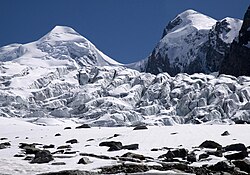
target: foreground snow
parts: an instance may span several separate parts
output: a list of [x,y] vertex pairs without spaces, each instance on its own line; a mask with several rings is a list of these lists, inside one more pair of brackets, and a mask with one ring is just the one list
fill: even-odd
[[[111,152],[107,151],[107,147],[102,147],[98,146],[101,141],[121,141],[124,145],[136,143],[139,144],[139,149],[132,152],[155,158],[167,152],[165,151],[151,151],[152,148],[160,148],[164,147],[175,148],[186,148],[191,150],[194,147],[199,146],[204,140],[212,140],[218,142],[223,146],[234,143],[243,143],[248,147],[250,144],[249,136],[250,138],[250,125],[185,125],[165,126],[161,127],[157,126],[151,127],[147,130],[134,130],[130,127],[119,127],[113,128],[101,127],[97,127],[86,129],[75,129],[75,127],[80,125],[68,120],[63,123],[59,122],[54,124],[61,124],[54,126],[46,126],[36,125],[19,119],[11,118],[6,118],[0,117],[0,137],[8,138],[8,140],[4,140],[0,142],[10,141],[12,147],[0,150],[0,173],[9,174],[34,174],[38,173],[72,169],[89,170],[97,171],[98,168],[109,165],[119,164],[119,162],[114,160],[104,160],[90,157],[91,163],[86,165],[78,164],[77,163],[81,157],[78,153],[93,153],[97,155],[120,156],[130,151],[126,150],[123,150]],[[31,164],[22,157],[12,157],[21,151],[18,147],[19,143],[28,143],[53,144],[57,147],[65,144],[66,141],[71,139],[77,139],[79,143],[70,145],[72,146],[72,151],[77,151],[76,154],[69,155],[70,158],[55,158],[52,162],[44,164]],[[224,159],[222,158],[215,157],[211,160],[203,161],[193,163],[193,166],[200,166],[204,164],[214,164]],[[227,130],[231,134],[223,138],[220,134]],[[67,165],[50,165],[54,162],[65,162]],[[73,128],[69,130],[64,130],[64,126],[70,126]],[[115,134],[120,134],[120,136],[109,139]],[[55,137],[55,133],[60,133],[61,137]],[[56,148],[51,148],[51,152],[56,151]],[[94,139],[91,141],[86,141],[89,139]]]

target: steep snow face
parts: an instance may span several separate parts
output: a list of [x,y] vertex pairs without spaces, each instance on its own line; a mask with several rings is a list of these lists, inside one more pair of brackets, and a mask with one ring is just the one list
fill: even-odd
[[113,60],[104,54],[96,48],[93,44],[70,27],[56,26],[53,30],[37,41],[30,43],[22,45],[12,45],[6,46],[0,49],[0,61],[14,61],[22,64],[29,65],[33,66],[42,65],[46,67],[51,66],[67,65],[78,68],[83,66],[92,65],[102,66],[107,65],[115,65],[120,64]]
[[[166,35],[159,42],[157,47],[156,52],[160,52],[161,48],[167,48],[166,53],[160,53],[162,54],[166,54],[169,59],[170,65],[176,65],[182,72],[185,65],[189,65],[196,57],[197,53],[197,47],[198,47],[207,40],[208,32],[216,22],[216,20],[192,10],[187,10],[179,15],[172,21],[165,30]],[[172,28],[172,25],[177,24],[175,23],[179,24]],[[190,52],[192,49],[194,53]],[[186,57],[190,54],[188,58]]]
[[142,62],[130,64],[127,66],[137,70],[144,71],[155,74],[162,72],[167,72],[173,76],[180,72],[184,72],[192,74],[196,72],[209,73],[216,71],[219,69],[221,62],[225,55],[229,50],[230,44],[237,35],[242,24],[241,20],[230,18],[226,18],[220,21],[215,20],[207,16],[193,10],[187,10],[180,14],[168,24],[164,30],[162,38],[154,49],[150,56]]

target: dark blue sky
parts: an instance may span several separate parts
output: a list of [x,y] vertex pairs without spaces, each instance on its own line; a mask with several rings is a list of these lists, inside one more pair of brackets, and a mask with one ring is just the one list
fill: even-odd
[[130,63],[144,58],[149,55],[160,38],[164,28],[170,20],[183,11],[188,9],[192,9],[208,15],[216,19],[221,19],[227,16],[242,19],[245,12],[249,4],[249,0],[159,0],[0,0],[0,47],[12,43],[27,43],[38,39],[44,35],[57,25],[65,25],[73,28],[92,42],[102,51],[109,56],[118,61],[124,63]]

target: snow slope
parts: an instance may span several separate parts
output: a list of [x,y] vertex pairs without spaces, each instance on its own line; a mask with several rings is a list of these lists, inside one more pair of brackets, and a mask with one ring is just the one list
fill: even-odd
[[[0,117],[0,138],[4,137],[8,139],[0,141],[0,143],[10,141],[11,145],[9,148],[3,149],[0,150],[0,173],[15,175],[23,174],[27,175],[64,170],[74,169],[98,171],[98,168],[110,165],[122,164],[116,160],[106,160],[89,157],[91,163],[85,165],[77,163],[81,157],[79,153],[85,153],[110,156],[120,156],[128,152],[132,152],[157,159],[161,155],[167,152],[166,150],[156,151],[150,151],[154,148],[161,148],[165,147],[172,148],[186,148],[191,150],[198,146],[205,140],[213,140],[224,146],[235,143],[242,143],[247,146],[250,145],[250,140],[249,125],[178,125],[170,127],[161,127],[157,126],[151,127],[147,130],[143,130],[133,131],[133,128],[129,127],[107,128],[104,127],[100,128],[97,127],[88,129],[74,129],[78,125],[69,120],[63,120],[57,119],[60,124],[56,126],[41,126],[32,124],[19,119]],[[48,163],[42,164],[32,164],[30,163],[22,157],[12,157],[16,154],[23,154],[18,143],[40,143],[36,147],[41,147],[44,145],[54,144],[55,148],[48,149],[52,152],[56,151],[58,146],[65,145],[65,142],[71,139],[77,139],[79,143],[71,144],[72,148],[71,151],[78,151],[73,154],[68,154],[68,159],[66,154],[54,154],[54,160]],[[103,141],[119,141],[124,144],[131,144],[135,143],[139,144],[139,149],[134,151],[124,150],[109,152],[107,147],[103,147],[97,146]],[[212,156],[212,159],[205,159],[191,164],[191,166],[198,166],[214,164],[225,159],[226,158]],[[226,130],[231,134],[229,136],[223,137],[219,135]],[[153,165],[161,165],[154,162],[143,162],[143,164]],[[67,165],[51,165],[56,162],[65,162]],[[64,130],[64,126],[71,126],[72,130]],[[120,136],[108,139],[115,134],[120,134]],[[55,138],[55,133],[59,133],[62,135]],[[60,158],[60,156],[65,156],[65,158]],[[51,123],[51,121],[46,122]]]

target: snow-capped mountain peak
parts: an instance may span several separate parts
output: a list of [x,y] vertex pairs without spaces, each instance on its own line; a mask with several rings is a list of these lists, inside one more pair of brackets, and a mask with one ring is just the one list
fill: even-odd
[[133,63],[126,66],[138,70],[156,74],[163,72],[167,72],[173,76],[179,73],[183,72],[191,74],[197,72],[209,73],[218,71],[221,64],[222,60],[229,50],[230,44],[238,34],[239,31],[242,24],[242,20],[227,17],[221,20],[217,20],[193,10],[186,10],[178,15],[172,20],[168,24],[164,29],[162,37],[150,55],[143,62]]
[[63,26],[55,26],[51,31],[40,39],[40,41],[46,41],[44,40],[55,41],[67,41],[79,39],[83,39],[87,40],[86,39],[73,29],[71,27]]
[[98,66],[111,65],[118,65],[120,64],[106,55],[96,48],[97,47],[88,40],[73,29],[69,27],[63,26],[56,26],[48,33],[38,40],[31,43],[20,45],[13,45],[7,46],[0,48],[0,61],[14,61],[23,64],[31,66],[39,66],[43,65],[45,67],[51,66],[66,65],[70,65],[71,67],[80,68],[83,66],[94,65]]
[[216,20],[212,18],[198,12],[190,9],[183,12],[178,15],[171,21],[169,23],[165,29],[164,30],[163,38],[166,34],[173,32],[176,33],[185,29],[192,27],[197,29],[198,30],[203,30],[201,29],[209,30],[216,22]]

